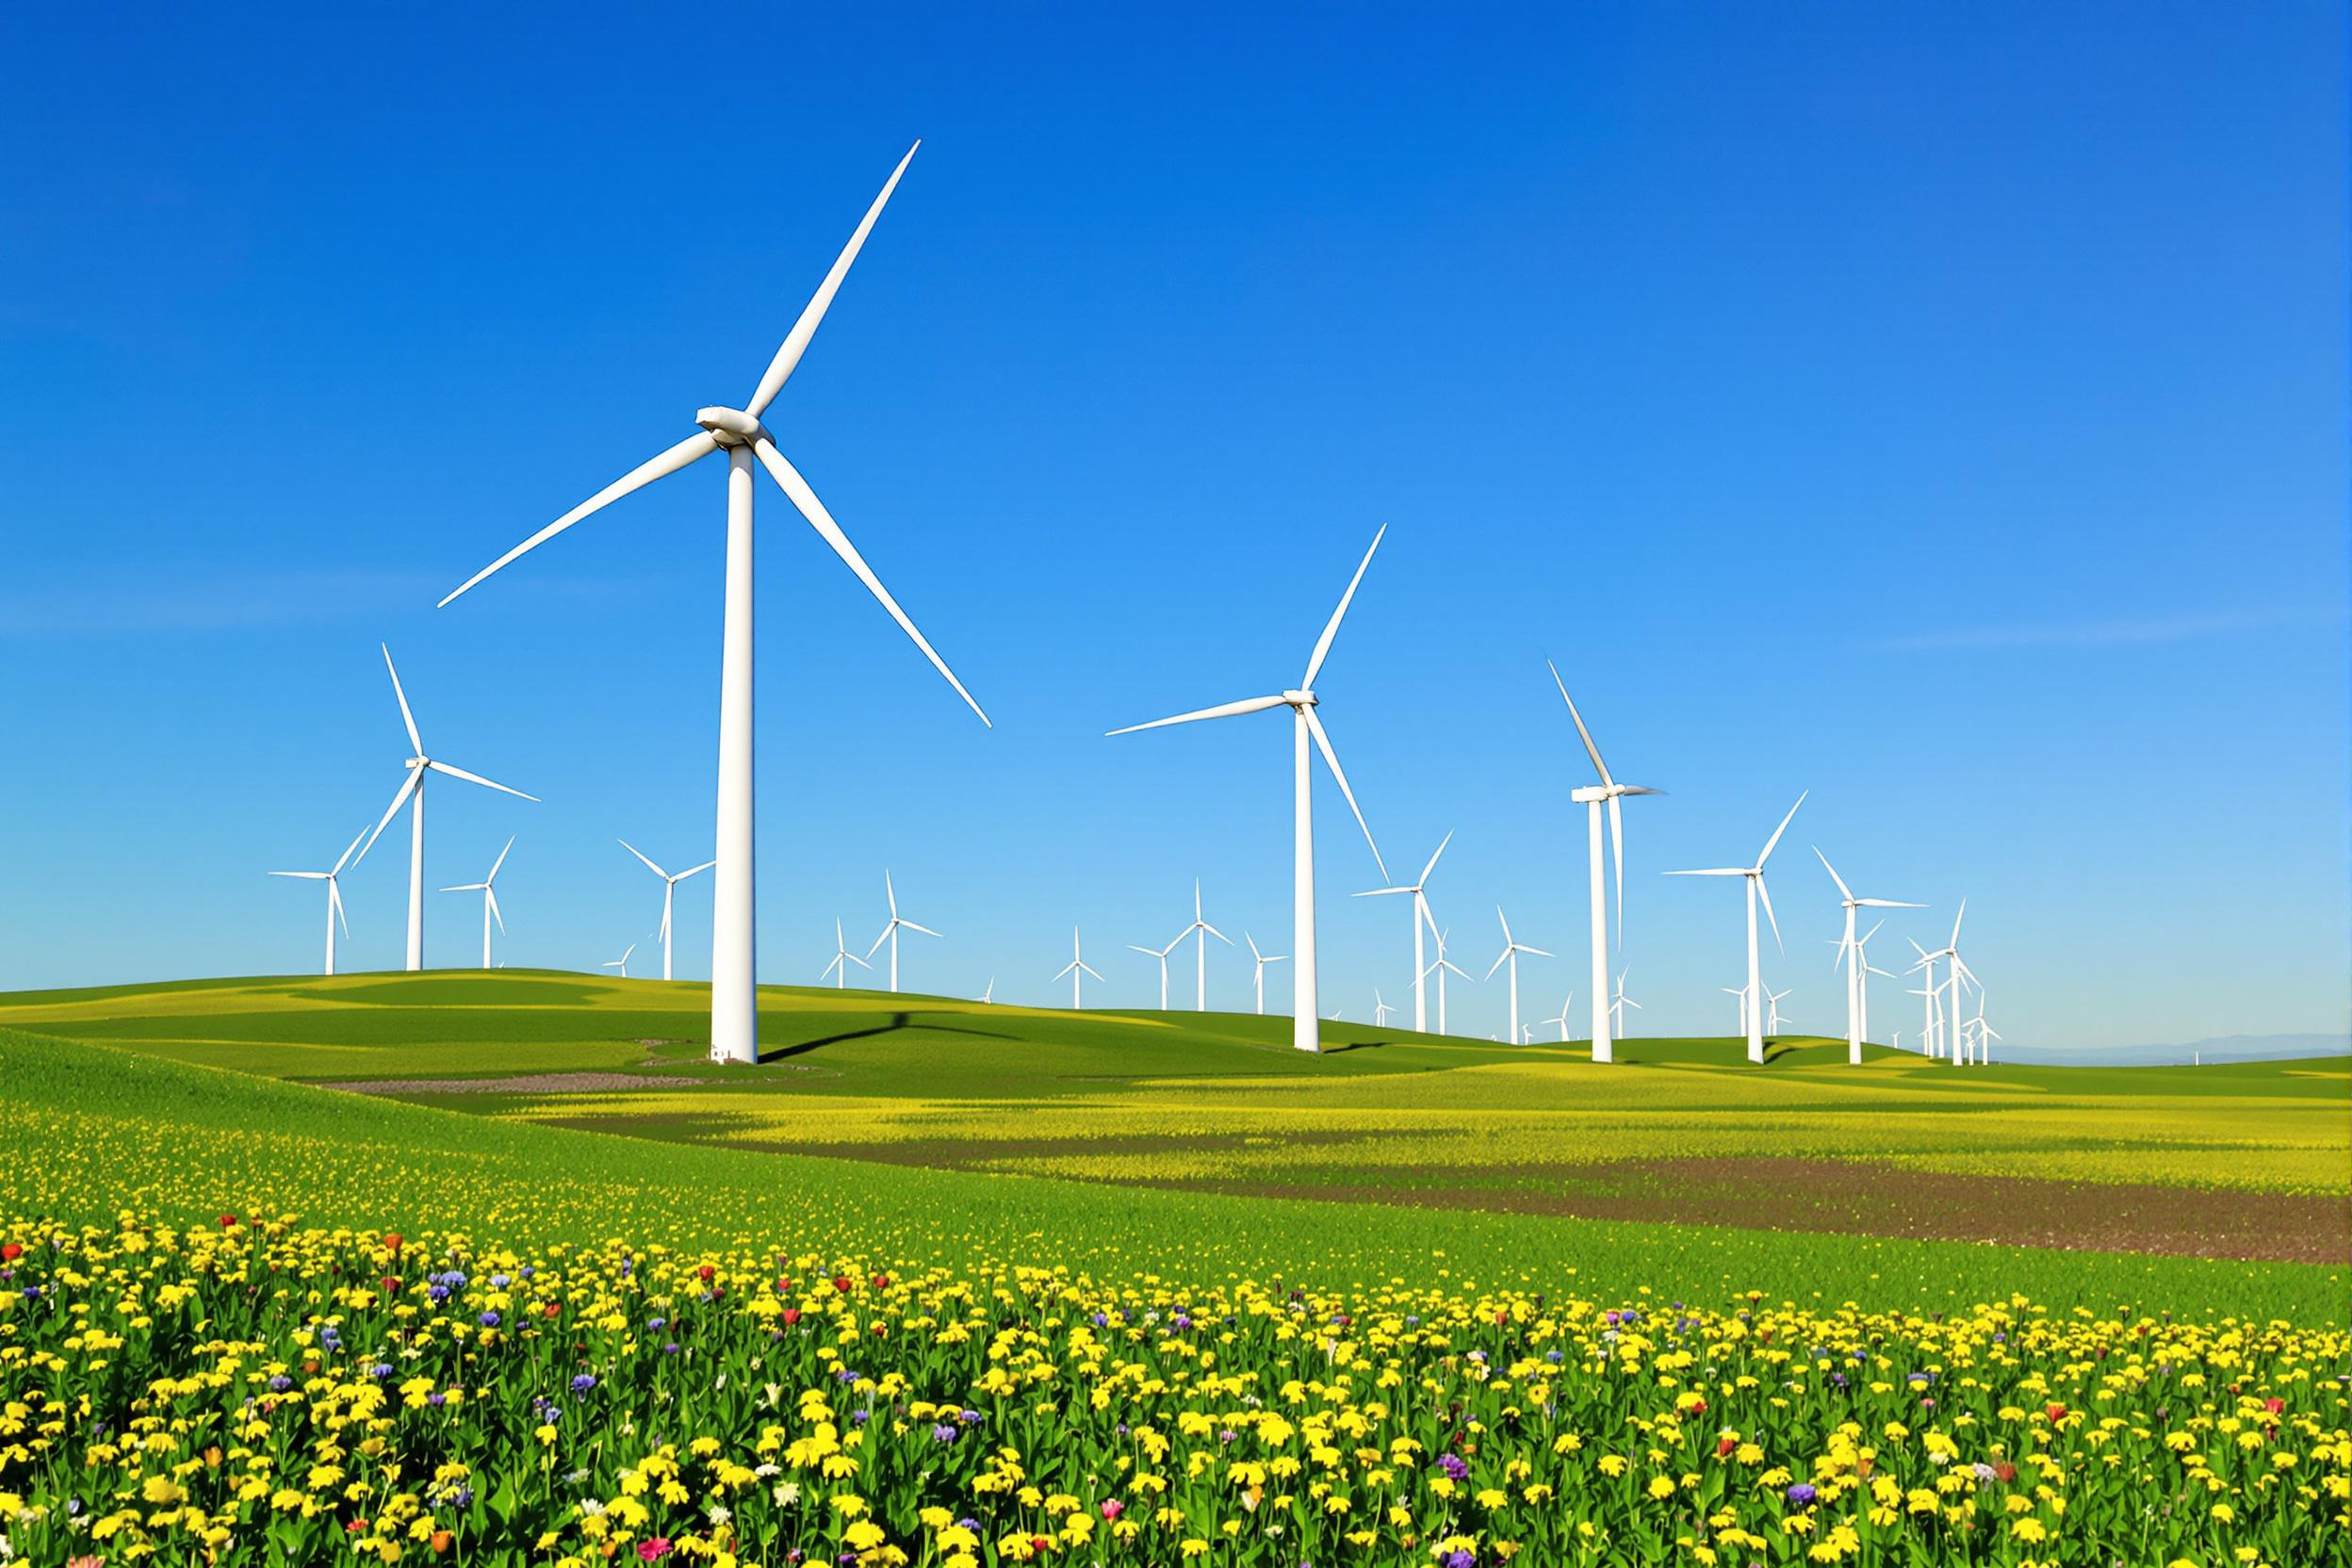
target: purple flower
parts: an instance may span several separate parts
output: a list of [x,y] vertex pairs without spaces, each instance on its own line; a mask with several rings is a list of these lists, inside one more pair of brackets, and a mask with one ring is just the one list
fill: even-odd
[[1793,1508],[1810,1508],[1818,1496],[1817,1489],[1811,1484],[1800,1482],[1787,1488],[1786,1498]]
[[271,1393],[286,1393],[292,1385],[292,1379],[284,1375],[275,1375],[269,1380],[268,1386]]
[[480,1315],[479,1321],[482,1328],[496,1328],[500,1320],[499,1314],[494,1310],[485,1310]]
[[591,1375],[582,1373],[571,1380],[571,1389],[577,1395],[585,1395],[596,1386],[596,1380]]
[[1446,1568],[1474,1568],[1476,1559],[1472,1552],[1465,1550],[1456,1550],[1446,1555],[1444,1560]]
[[931,1435],[935,1442],[942,1444],[951,1444],[956,1441],[960,1434],[959,1429],[952,1425],[939,1424],[932,1428]]
[[1439,1461],[1439,1467],[1446,1477],[1454,1481],[1459,1482],[1466,1478],[1468,1472],[1468,1465],[1459,1455],[1449,1452],[1442,1455]]

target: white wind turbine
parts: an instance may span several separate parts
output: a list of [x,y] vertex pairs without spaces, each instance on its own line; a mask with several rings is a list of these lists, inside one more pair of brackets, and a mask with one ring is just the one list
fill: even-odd
[[[1232,945],[1229,938],[1202,919],[1200,882],[1196,878],[1194,919],[1178,937],[1178,944],[1186,937],[1195,938],[1197,943],[1196,965],[1196,1010],[1205,1012],[1205,941],[1212,935],[1227,945]],[[1259,1011],[1263,1012],[1261,992]]]
[[663,879],[665,885],[663,906],[658,934],[662,949],[662,977],[666,983],[673,979],[674,891],[678,883],[713,867],[716,861],[706,862],[678,874],[669,874],[625,840],[615,840],[649,870]]
[[1614,999],[1609,1009],[1611,1020],[1619,1038],[1624,1038],[1624,1010],[1628,1007],[1642,1011],[1642,1004],[1626,996],[1625,989],[1626,971],[1621,970],[1616,979],[1616,989]]
[[1385,1027],[1386,1015],[1396,1010],[1385,1004],[1380,992],[1376,987],[1375,1027]]
[[337,878],[368,835],[364,827],[338,859],[332,870],[324,872],[300,872],[277,871],[267,874],[273,876],[325,882],[327,890],[325,956],[323,974],[330,976],[335,975],[337,923],[342,922],[345,936],[349,936]]
[[890,177],[776,352],[743,410],[707,406],[695,414],[699,431],[623,476],[479,572],[440,602],[446,605],[514,560],[614,500],[724,449],[728,466],[711,988],[711,1056],[722,1062],[754,1063],[758,1060],[754,899],[753,593],[753,464],[763,466],[797,510],[986,725],[987,715],[889,593],[796,468],[781,453],[760,416],[792,374],[870,232],[915,153],[912,147]]
[[[1912,990],[1908,993],[1923,996],[1924,1002],[1922,1038],[1924,1055],[1933,1060],[1939,1055],[1938,1040],[1940,1021],[1939,988],[1933,981],[1931,975],[1923,988]],[[1915,964],[1914,971],[1920,967]]]
[[412,807],[412,854],[409,879],[409,906],[405,968],[412,972],[422,970],[423,936],[424,780],[427,773],[437,773],[536,802],[539,798],[428,757],[386,645],[382,646],[413,754],[403,764],[407,775],[381,821],[368,835],[359,853],[362,860],[378,837],[406,803]]
[[1555,1018],[1538,1021],[1534,1026],[1557,1025],[1559,1029],[1559,1039],[1563,1044],[1569,1039],[1569,1024],[1573,1007],[1574,994],[1572,989],[1564,999],[1561,1013]]
[[618,959],[604,962],[600,967],[615,968],[618,972],[618,978],[628,978],[627,965],[637,944],[632,941]]
[[1612,1062],[1607,965],[1609,925],[1603,876],[1602,808],[1606,803],[1614,860],[1620,950],[1622,946],[1624,873],[1621,799],[1626,796],[1660,793],[1656,790],[1615,782],[1555,666],[1546,662],[1602,783],[1572,791],[1571,801],[1587,804],[1590,878],[1591,970],[1594,1001],[1592,1060],[1600,1063]]
[[1505,947],[1488,972],[1487,979],[1508,963],[1510,971],[1508,979],[1509,1002],[1510,1039],[1515,1045],[1526,1043],[1520,1026],[1517,983],[1517,962],[1520,955],[1549,956],[1554,956],[1546,951],[1517,943],[1511,935],[1507,919],[1498,905],[1497,913],[1505,939]]
[[1725,994],[1733,995],[1737,999],[1738,1008],[1738,1033],[1744,1037],[1748,1031],[1748,993],[1744,988],[1718,988]]
[[869,959],[887,940],[890,949],[889,988],[893,994],[899,990],[898,974],[899,941],[898,933],[902,928],[939,939],[941,934],[928,927],[903,918],[899,913],[890,874],[886,869],[886,894],[890,914],[889,922],[867,954]]
[[[1868,946],[1885,923],[1883,919],[1854,939],[1851,951],[1851,961],[1859,967],[1850,978],[1853,988],[1852,999],[1856,1021],[1852,1027],[1863,1041],[1869,1041],[1870,1028],[1870,1018],[1869,977],[1896,978],[1893,972],[1877,967],[1868,959]],[[1838,950],[1833,967],[1838,969],[1848,967],[1850,956],[1845,941],[1832,938],[1831,944]],[[1858,1061],[1858,1056],[1850,1050],[1850,1063]]]
[[1159,1009],[1165,1011],[1168,1006],[1168,957],[1184,938],[1181,935],[1162,948],[1156,949],[1128,943],[1129,949],[1157,959],[1159,973]]
[[1442,1036],[1447,1032],[1446,1016],[1446,974],[1450,972],[1468,980],[1472,978],[1446,957],[1446,932],[1436,930],[1433,934],[1438,955],[1429,967],[1422,972],[1421,979],[1434,972],[1437,983],[1437,1033]]
[[1865,907],[1883,908],[1919,908],[1927,906],[1909,902],[1856,898],[1817,845],[1812,847],[1838,890],[1844,913],[1843,936],[1839,943],[1839,961],[1846,969],[1850,1065],[1860,1066],[1867,1024],[1867,960],[1862,956],[1863,943],[1856,939],[1857,909]]
[[871,971],[871,964],[846,948],[841,922],[837,918],[837,932],[836,950],[831,959],[821,973],[821,979],[827,976],[835,978],[837,990],[845,988],[847,965],[853,963]]
[[1781,1034],[1781,1020],[1778,1004],[1785,998],[1791,994],[1791,990],[1786,988],[1778,992],[1772,992],[1766,988],[1768,1021],[1767,1032],[1770,1037],[1776,1037]]
[[1070,976],[1072,983],[1072,1010],[1083,1009],[1082,986],[1084,977],[1090,976],[1100,981],[1104,978],[1084,962],[1078,925],[1073,925],[1073,960],[1054,977],[1058,980],[1064,975]]
[[1424,978],[1428,972],[1424,944],[1424,931],[1435,932],[1435,922],[1426,897],[1426,884],[1454,834],[1449,830],[1428,862],[1419,877],[1412,884],[1382,888],[1357,893],[1351,896],[1362,897],[1411,894],[1413,929],[1414,961],[1414,1027],[1416,1032],[1427,1033],[1428,1023]]
[[[1264,1015],[1264,971],[1266,965],[1287,960],[1286,955],[1266,955],[1256,948],[1253,938],[1245,930],[1245,939],[1252,955],[1254,967],[1253,982],[1256,1014]],[[1376,1027],[1380,1021],[1376,1018]]]
[[982,1004],[992,1004],[993,976],[991,976],[985,989],[982,998],[978,999]]
[[1200,720],[1248,714],[1287,705],[1294,714],[1294,1047],[1301,1051],[1319,1052],[1311,775],[1309,757],[1310,740],[1322,756],[1364,833],[1384,881],[1388,874],[1315,709],[1319,701],[1313,688],[1345,614],[1385,531],[1380,529],[1311,652],[1299,686],[1275,694],[1235,701],[1109,732],[1114,735]]
[[492,969],[492,926],[495,920],[498,932],[503,933],[502,914],[496,899],[495,879],[512,846],[514,839],[511,835],[482,882],[476,884],[460,885],[442,889],[444,892],[481,891],[483,895],[482,951],[482,969]]
[[1714,868],[1666,873],[1673,875],[1737,876],[1744,879],[1746,894],[1746,950],[1747,965],[1746,1019],[1747,1056],[1752,1063],[1763,1063],[1762,1008],[1755,1004],[1762,995],[1756,915],[1759,896],[1778,945],[1780,938],[1763,876],[1764,867],[1784,832],[1810,792],[1805,792],[1767,841],[1754,865],[1746,868]]
[[[1928,1037],[1928,1055],[1938,1055],[1938,1039],[1942,1040],[1940,1054],[1955,1065],[1960,1065],[1958,1022],[1963,996],[1961,983],[1963,974],[1974,978],[1957,953],[1957,943],[1968,903],[1964,897],[1958,906],[1951,938],[1944,948],[1930,952],[1913,940],[1912,945],[1920,957],[1912,970],[1925,972],[1925,985],[1930,994],[1930,1020]],[[1944,1016],[1950,1026],[1936,1021],[1938,985],[1935,977],[1936,962],[1949,958],[1949,987],[1952,994],[1952,1007]]]
[[1985,996],[1984,989],[1980,983],[1977,988],[1976,1009],[1972,1023],[1975,1039],[1975,1058],[1978,1065],[1987,1065],[1989,1059],[1986,1042],[1989,1038],[1996,1040],[2003,1038],[1984,1021],[1984,1010]]

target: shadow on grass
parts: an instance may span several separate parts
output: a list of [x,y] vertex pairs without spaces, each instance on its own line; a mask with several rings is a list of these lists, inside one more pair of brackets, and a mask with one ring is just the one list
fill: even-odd
[[1016,1042],[1020,1037],[999,1032],[957,1027],[932,1022],[915,1024],[912,1012],[902,1010],[891,1014],[889,1021],[863,1028],[846,1031],[761,1051],[759,1059],[761,1065],[784,1060],[822,1049],[856,1040],[885,1036],[913,1028],[926,1032]]

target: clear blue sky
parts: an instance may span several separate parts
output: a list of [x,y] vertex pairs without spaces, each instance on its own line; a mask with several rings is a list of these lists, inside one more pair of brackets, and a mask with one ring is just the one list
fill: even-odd
[[[1643,1029],[1725,1031],[1741,954],[1734,890],[1655,874],[1747,858],[1802,788],[1814,792],[1772,866],[1797,1022],[1838,1026],[1824,846],[1859,890],[1936,906],[1888,930],[1934,936],[1968,896],[1968,950],[2009,1041],[2059,1047],[2343,1027],[2346,1012],[2345,44],[2342,7],[1718,6],[1338,10],[945,8],[887,14],[261,10],[16,14],[0,72],[0,988],[311,968],[318,958],[316,894],[261,873],[322,864],[389,799],[406,748],[375,645],[391,642],[433,750],[547,800],[436,790],[429,880],[472,881],[515,832],[503,887],[513,962],[590,968],[652,930],[660,888],[612,839],[682,863],[710,845],[723,478],[710,464],[618,506],[447,612],[433,601],[478,566],[749,387],[882,177],[914,137],[925,145],[771,423],[786,449],[998,722],[986,733],[769,489],[760,496],[760,948],[764,979],[813,981],[839,915],[870,939],[890,866],[910,915],[949,934],[906,947],[909,986],[1044,1002],[1080,919],[1108,1002],[1147,1002],[1152,967],[1122,947],[1173,935],[1200,874],[1214,922],[1288,947],[1288,743],[1280,715],[1105,741],[1107,727],[1287,685],[1375,526],[1391,528],[1321,683],[1325,715],[1392,865],[1460,832],[1431,890],[1465,967],[1483,973],[1509,909],[1541,1017],[1583,975],[1581,759],[1542,664],[1558,659],[1621,776],[1672,792],[1630,807],[1627,963]],[[1358,1018],[1409,989],[1404,908],[1340,897],[1376,874],[1333,791],[1319,795],[1327,1002]],[[355,967],[399,962],[406,846],[388,841],[349,881]],[[433,894],[430,959],[473,962],[475,906]],[[682,968],[706,971],[709,883],[681,899]],[[1501,983],[1457,992],[1457,1029],[1500,1031]],[[1212,1002],[1247,1005],[1248,964],[1217,952]],[[1878,1021],[1917,1023],[1882,981]]]

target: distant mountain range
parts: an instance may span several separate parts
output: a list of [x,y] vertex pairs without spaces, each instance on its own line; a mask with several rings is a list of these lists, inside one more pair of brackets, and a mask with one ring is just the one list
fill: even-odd
[[2283,1034],[2211,1037],[2183,1044],[2143,1044],[2104,1047],[1994,1047],[1995,1058],[2036,1065],[2149,1066],[2306,1058],[2352,1054],[2352,1034]]

